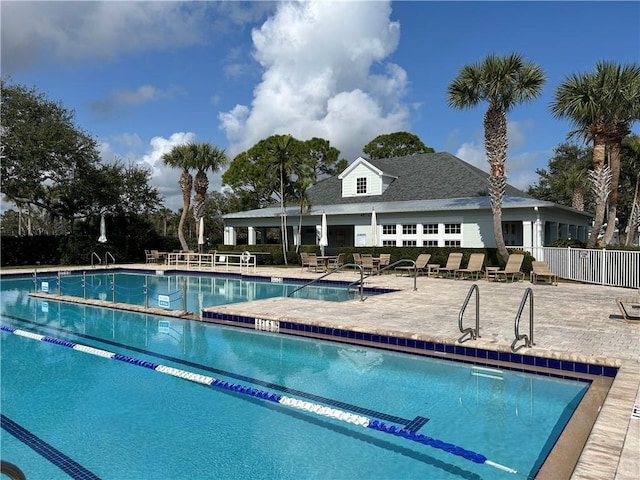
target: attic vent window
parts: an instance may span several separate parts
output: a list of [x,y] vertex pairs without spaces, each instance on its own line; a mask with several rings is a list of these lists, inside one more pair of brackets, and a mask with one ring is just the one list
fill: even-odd
[[367,192],[367,178],[365,177],[358,177],[356,180],[356,194],[366,194]]

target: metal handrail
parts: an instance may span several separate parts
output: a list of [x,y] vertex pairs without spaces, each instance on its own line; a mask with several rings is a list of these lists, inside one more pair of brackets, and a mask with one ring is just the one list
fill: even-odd
[[109,263],[108,265],[109,256],[111,259],[113,264],[115,264],[115,259],[113,255],[109,252],[105,252],[105,259],[104,257],[105,262],[105,266],[108,267]]
[[[360,302],[365,300],[363,291],[364,279],[363,271],[364,271],[362,266],[357,264],[344,264],[326,273],[321,276],[310,281],[295,289],[286,296],[290,297],[298,291],[332,274],[342,270],[348,267],[355,267],[360,269],[360,285],[359,289],[360,295]],[[347,286],[349,287],[359,282],[355,281]]]
[[[470,289],[459,313],[458,320],[458,325],[460,332],[464,334],[460,337],[457,342],[462,343],[467,340],[471,339],[475,340],[480,337],[479,318],[480,318],[479,303],[479,289],[477,284],[473,284]],[[476,292],[476,312],[475,329],[470,327],[463,329],[463,325],[462,323],[464,312],[474,291]],[[470,338],[465,338],[468,334]]]
[[[409,259],[401,259],[383,268],[369,274],[364,277],[364,279],[374,276],[378,275],[384,271],[391,268],[403,263],[409,263],[413,264],[414,270],[413,279],[414,277],[414,286],[412,290],[417,291],[417,275],[418,271],[416,267],[416,261]],[[352,283],[358,283],[354,282]]]
[[97,259],[98,263],[102,265],[102,261],[99,255],[98,255],[95,251],[91,253],[91,267],[94,268],[94,258]]
[[3,475],[7,475],[11,480],[26,480],[26,477],[22,470],[19,467],[12,463],[1,459],[0,464],[0,471]]
[[[513,353],[524,347],[529,348],[535,344],[533,340],[534,308],[534,303],[533,292],[531,288],[527,288],[524,293],[519,309],[514,322],[514,329],[515,339],[510,346]],[[519,334],[519,326],[520,320],[527,298],[529,298],[529,336]],[[525,341],[524,345],[514,348],[516,343],[521,340]]]

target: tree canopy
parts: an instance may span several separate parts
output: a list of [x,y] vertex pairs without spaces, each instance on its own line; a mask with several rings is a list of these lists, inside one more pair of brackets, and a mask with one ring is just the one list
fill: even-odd
[[[230,163],[228,168],[222,176],[222,183],[232,188],[243,204],[243,209],[260,208],[271,205],[282,200],[286,203],[300,197],[299,191],[302,184],[315,184],[322,175],[338,175],[348,164],[347,160],[339,159],[339,150],[331,146],[329,141],[315,137],[304,142],[291,136],[286,149],[286,158],[275,154],[282,149],[277,147],[282,135],[274,135],[260,141],[249,149],[237,155]],[[283,184],[281,189],[281,165],[283,174]]]
[[418,136],[407,132],[394,132],[396,133],[383,134],[376,137],[372,140],[363,148],[363,152],[368,155],[370,159],[375,159],[388,158],[429,153],[435,153],[434,149],[425,145]]

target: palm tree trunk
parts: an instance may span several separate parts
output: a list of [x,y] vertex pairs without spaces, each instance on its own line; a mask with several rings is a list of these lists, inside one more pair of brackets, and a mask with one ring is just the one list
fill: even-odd
[[491,199],[494,233],[497,249],[505,264],[509,256],[504,240],[502,228],[502,218],[501,213],[506,184],[506,170],[505,166],[508,148],[506,114],[502,108],[492,103],[489,107],[484,117],[485,145],[486,154],[490,165],[489,192]]
[[638,176],[633,201],[631,212],[628,223],[628,231],[625,242],[625,246],[631,246],[635,237],[635,233],[640,225],[640,176]]
[[284,192],[284,167],[281,163],[280,168],[280,190],[281,212],[281,234],[282,248],[284,260],[284,264],[288,265],[287,253],[288,249],[287,226],[287,221],[285,205]]
[[604,185],[601,183],[607,180],[602,177],[605,167],[605,153],[606,137],[600,134],[594,134],[593,158],[592,159],[593,169],[592,173],[600,178],[594,180],[592,175],[592,181],[593,185],[596,190],[596,207],[595,212],[594,225],[586,246],[588,248],[595,248],[601,228],[604,222],[605,210],[605,205],[609,190],[603,198],[603,191]]
[[603,241],[604,245],[610,244],[613,238],[616,226],[618,191],[620,172],[621,167],[620,162],[620,152],[622,139],[614,139],[609,146],[609,162],[611,173],[611,191],[609,197],[607,227]]
[[178,235],[182,250],[189,250],[188,245],[185,239],[183,230],[186,218],[189,212],[191,196],[191,190],[193,182],[191,174],[185,169],[182,173],[179,182],[183,196],[183,209],[178,228]]

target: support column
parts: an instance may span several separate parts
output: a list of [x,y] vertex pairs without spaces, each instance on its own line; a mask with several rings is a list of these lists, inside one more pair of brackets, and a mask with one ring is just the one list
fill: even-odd
[[248,245],[256,245],[256,232],[254,227],[250,226],[249,228],[248,226]]
[[224,228],[224,244],[227,245],[231,245],[235,246],[237,243],[236,232],[234,227],[226,226]]

